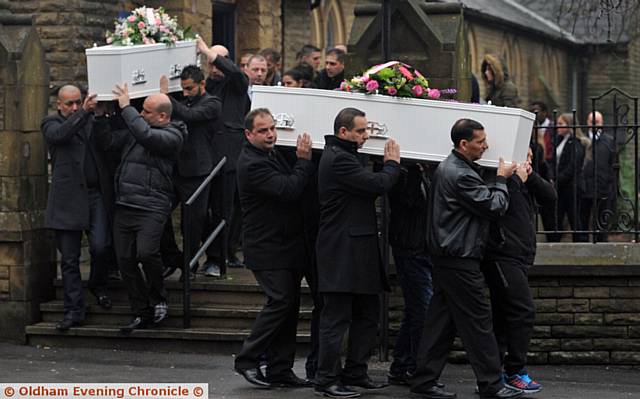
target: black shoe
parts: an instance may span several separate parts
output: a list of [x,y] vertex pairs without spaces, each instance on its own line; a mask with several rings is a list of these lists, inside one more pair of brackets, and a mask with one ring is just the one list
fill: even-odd
[[360,396],[360,393],[347,389],[343,385],[339,384],[335,384],[328,387],[314,387],[314,394],[321,395],[326,397],[335,398],[356,398]]
[[120,331],[123,333],[129,333],[136,329],[144,329],[148,327],[151,323],[151,319],[148,319],[140,316],[136,316],[129,324],[120,327]]
[[108,272],[108,279],[110,280],[117,281],[122,280],[119,270],[111,270],[109,271]]
[[243,262],[238,259],[237,257],[233,256],[234,257],[230,257],[228,261],[228,267],[231,268],[243,268],[244,266]]
[[246,379],[250,383],[261,388],[270,388],[271,384],[265,380],[265,378],[260,369],[256,368],[248,369],[241,369],[236,367],[235,371]]
[[410,377],[407,373],[405,373],[398,375],[388,372],[387,376],[388,382],[390,385],[394,385],[405,386],[409,385],[409,381]]
[[419,387],[411,388],[410,392],[414,394],[418,394],[422,397],[430,399],[453,399],[458,396],[454,393],[446,391],[436,385],[426,389]]
[[108,295],[103,294],[101,295],[96,296],[97,302],[100,307],[106,310],[111,309],[112,307],[112,302]]
[[522,390],[510,388],[505,386],[497,392],[492,395],[486,396],[481,395],[480,397],[484,399],[494,399],[492,398],[501,399],[508,399],[517,398],[523,395],[524,394]]
[[313,387],[313,383],[307,379],[303,379],[298,377],[292,372],[279,377],[273,378],[268,378],[267,380],[269,384],[274,387],[291,388],[304,388]]
[[386,382],[376,382],[372,380],[367,376],[363,378],[358,380],[342,380],[342,383],[347,386],[353,387],[357,387],[362,388],[368,390],[377,390],[385,388],[389,386],[390,384]]
[[71,327],[73,327],[81,325],[81,321],[76,321],[69,319],[64,319],[59,322],[55,325],[56,330],[60,332],[64,332],[68,331]]

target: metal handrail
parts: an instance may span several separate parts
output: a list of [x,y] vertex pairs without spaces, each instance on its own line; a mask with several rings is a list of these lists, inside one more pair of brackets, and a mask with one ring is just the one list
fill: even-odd
[[227,160],[224,156],[206,178],[191,196],[183,205],[183,224],[186,228],[183,229],[183,269],[182,273],[183,285],[183,328],[189,328],[191,324],[191,269],[193,260],[197,260],[207,248],[226,224],[223,219],[214,231],[205,242],[206,248],[204,244],[192,259],[191,236],[190,228],[192,215],[191,207],[217,174],[221,171]]

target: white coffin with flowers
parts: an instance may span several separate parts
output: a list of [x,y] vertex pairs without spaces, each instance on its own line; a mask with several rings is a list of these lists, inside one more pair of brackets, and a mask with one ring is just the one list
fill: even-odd
[[324,135],[333,134],[333,120],[340,110],[347,107],[354,107],[364,111],[369,122],[370,137],[360,152],[382,156],[385,143],[391,137],[399,143],[402,158],[419,160],[440,161],[450,154],[452,147],[450,131],[455,121],[461,118],[475,119],[485,127],[489,148],[478,163],[488,166],[497,166],[499,157],[507,161],[521,162],[526,160],[527,152],[535,115],[521,109],[455,102],[373,95],[340,91],[263,86],[253,86],[252,108],[268,107],[276,119],[278,130],[278,145],[295,146],[298,135],[307,132],[312,136],[314,149],[324,148]]
[[196,41],[179,41],[169,47],[163,43],[126,46],[108,45],[86,49],[88,77],[88,90],[93,93],[97,93],[99,101],[113,100],[112,90],[116,84],[128,83],[130,98],[144,97],[159,92],[159,80],[162,75],[166,75],[169,79],[169,92],[181,90],[180,83],[180,74],[184,66],[197,63]]

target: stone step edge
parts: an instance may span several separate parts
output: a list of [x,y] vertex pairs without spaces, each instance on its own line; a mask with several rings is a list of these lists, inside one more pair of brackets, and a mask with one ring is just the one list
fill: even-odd
[[[128,334],[121,333],[118,327],[101,325],[82,325],[77,327],[73,327],[65,332],[56,331],[54,322],[40,322],[33,325],[28,326],[24,329],[27,335],[51,335],[72,337],[77,336],[87,337],[125,339],[142,339],[147,338],[173,340],[201,340],[224,341],[243,341],[249,334],[251,330],[192,328],[187,329],[163,327],[135,330]],[[298,331],[297,338],[297,342],[310,342],[310,333],[307,331]]]
[[[254,319],[261,310],[261,308],[255,307],[248,307],[244,305],[221,306],[219,305],[211,306],[191,306],[192,316],[201,317],[222,317],[220,316],[240,318],[250,316]],[[102,308],[96,304],[91,304],[86,307],[86,312],[94,314],[131,314],[131,310],[128,304],[114,303],[112,308],[107,310]],[[59,313],[64,311],[63,300],[54,300],[40,304],[40,311],[50,313]],[[169,312],[170,316],[183,316],[183,307],[179,304],[169,306]],[[304,307],[300,309],[299,314],[301,319],[311,319],[312,309]]]
[[[191,291],[209,291],[232,292],[255,292],[262,293],[263,291],[257,283],[253,284],[242,283],[224,282],[220,280],[209,281],[207,282],[197,280],[191,282]],[[167,290],[177,290],[182,291],[183,287],[182,283],[177,281],[165,281],[165,286]],[[111,289],[126,289],[121,280],[110,280],[107,286]],[[54,288],[62,288],[62,280],[59,278],[55,278],[53,282]],[[306,294],[310,293],[309,287],[306,285],[301,285],[301,293]],[[88,289],[88,280],[82,280],[83,288]]]

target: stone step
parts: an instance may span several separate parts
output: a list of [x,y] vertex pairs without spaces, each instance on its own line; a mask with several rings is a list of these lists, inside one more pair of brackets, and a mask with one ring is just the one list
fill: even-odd
[[[246,306],[261,307],[265,304],[266,298],[257,283],[245,283],[223,280],[214,280],[200,275],[191,285],[191,300],[192,306],[242,305]],[[108,287],[109,294],[113,302],[128,303],[128,297],[126,289],[122,281],[110,281]],[[179,305],[183,300],[183,286],[181,282],[174,280],[166,281],[169,303]],[[312,307],[312,301],[308,287],[303,285],[301,289],[301,307]],[[54,283],[57,299],[62,300],[63,296],[62,279],[56,279]],[[87,287],[87,282],[83,281],[85,299],[87,303],[95,302],[92,295]]]
[[[167,327],[161,327],[139,330],[135,330],[129,334],[122,334],[117,327],[93,324],[84,324],[78,327],[73,327],[65,332],[60,332],[55,329],[55,323],[43,321],[39,323],[26,327],[27,341],[29,345],[52,347],[86,347],[119,350],[199,353],[232,354],[239,353],[243,340],[249,335],[249,330],[245,329],[201,328],[194,327],[187,329]],[[310,337],[309,333],[299,329],[297,339],[297,355],[304,356],[308,352]]]
[[[217,305],[208,307],[191,307],[191,324],[193,328],[208,328],[238,330],[249,330],[261,309],[260,307],[253,307],[245,305]],[[108,310],[103,309],[97,305],[93,304],[86,306],[86,314],[85,323],[91,325],[119,326],[128,323],[131,319],[132,315],[129,305],[125,303],[114,303],[113,307]],[[64,315],[63,301],[56,300],[40,304],[42,320],[46,322],[56,322],[62,319]],[[181,328],[183,324],[183,307],[170,302],[169,307],[169,316],[161,325],[168,327]],[[302,330],[309,330],[312,309],[302,308],[299,315],[298,328]]]

